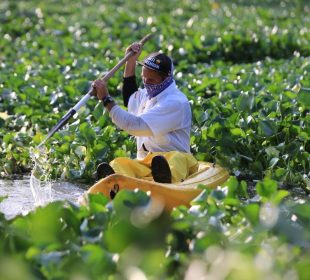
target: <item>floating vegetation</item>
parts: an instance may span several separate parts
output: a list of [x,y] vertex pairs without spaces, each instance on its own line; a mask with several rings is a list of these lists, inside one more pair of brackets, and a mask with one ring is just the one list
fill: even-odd
[[[215,190],[205,188],[189,209],[181,206],[168,213],[149,216],[145,206],[149,198],[144,192],[120,191],[112,203],[100,195],[89,195],[87,205],[81,206],[66,202],[53,202],[26,215],[8,220],[0,213],[0,279],[272,279],[309,279],[309,241],[310,209],[309,202],[309,154],[310,62],[309,1],[297,0],[175,1],[126,1],[66,0],[61,1],[2,1],[0,5],[0,177],[9,177],[13,174],[28,174],[32,171],[32,188],[38,204],[44,204],[49,198],[48,186],[42,183],[57,179],[93,183],[96,164],[121,156],[135,157],[135,140],[116,128],[97,100],[91,99],[63,129],[54,134],[42,150],[36,149],[51,129],[61,118],[88,90],[91,82],[102,72],[110,68],[122,57],[127,46],[149,32],[156,32],[157,36],[145,46],[141,56],[160,49],[173,57],[178,87],[186,94],[192,104],[193,122],[191,138],[191,150],[199,160],[215,162],[227,168],[233,176],[227,183]],[[122,72],[118,72],[108,83],[110,92],[118,104],[122,104],[121,91]]]

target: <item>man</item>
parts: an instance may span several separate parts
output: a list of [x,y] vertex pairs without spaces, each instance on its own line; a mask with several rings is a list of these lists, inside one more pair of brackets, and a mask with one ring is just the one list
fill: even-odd
[[138,62],[142,66],[142,76],[144,89],[138,89],[135,77],[136,63],[141,51],[141,44],[135,43],[126,49],[126,54],[132,50],[135,54],[129,58],[125,66],[123,86],[123,93],[124,105],[128,108],[128,112],[120,108],[110,96],[104,81],[96,80],[93,85],[98,99],[102,101],[113,122],[120,128],[135,136],[137,141],[137,159],[131,159],[122,157],[114,159],[110,164],[105,163],[98,165],[97,174],[100,179],[116,172],[128,176],[146,179],[153,179],[157,182],[168,183],[181,181],[196,171],[198,167],[197,161],[190,153],[191,108],[186,96],[177,88],[173,77],[173,64],[171,58],[161,53],[154,53],[150,55],[142,62]]

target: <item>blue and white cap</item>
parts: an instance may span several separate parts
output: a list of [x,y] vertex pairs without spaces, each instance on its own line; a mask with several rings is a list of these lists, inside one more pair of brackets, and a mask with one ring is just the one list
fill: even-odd
[[151,54],[147,57],[141,62],[139,62],[137,63],[149,69],[168,75],[166,76],[171,76],[173,73],[173,64],[172,59],[168,56],[162,53],[157,52]]

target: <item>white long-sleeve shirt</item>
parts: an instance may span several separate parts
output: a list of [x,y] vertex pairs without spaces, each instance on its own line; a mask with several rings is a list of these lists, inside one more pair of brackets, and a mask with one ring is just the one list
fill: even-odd
[[171,85],[158,95],[150,99],[149,98],[145,89],[140,89],[131,95],[128,104],[128,113],[118,106],[114,106],[109,113],[113,122],[120,128],[135,136],[137,141],[137,158],[141,159],[145,157],[147,153],[143,148],[143,144],[146,149],[151,152],[164,152],[173,151],[190,152],[190,139],[191,117],[191,110],[190,105],[186,97],[176,86],[175,81]]

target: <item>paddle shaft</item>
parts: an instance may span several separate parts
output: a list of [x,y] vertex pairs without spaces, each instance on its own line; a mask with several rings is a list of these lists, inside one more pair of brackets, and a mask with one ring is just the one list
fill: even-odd
[[[68,122],[71,117],[93,96],[94,90],[92,87],[81,99],[78,103],[65,114],[61,119],[52,129],[48,134],[44,140],[40,143],[38,147],[42,146],[47,140],[51,137]],[[131,51],[126,54],[124,58],[123,58],[109,71],[103,76],[100,78],[104,81],[108,81],[115,73],[118,69],[124,65],[127,61],[134,53],[135,52]],[[152,34],[149,34],[142,38],[142,39],[139,43],[143,46],[152,36]]]

